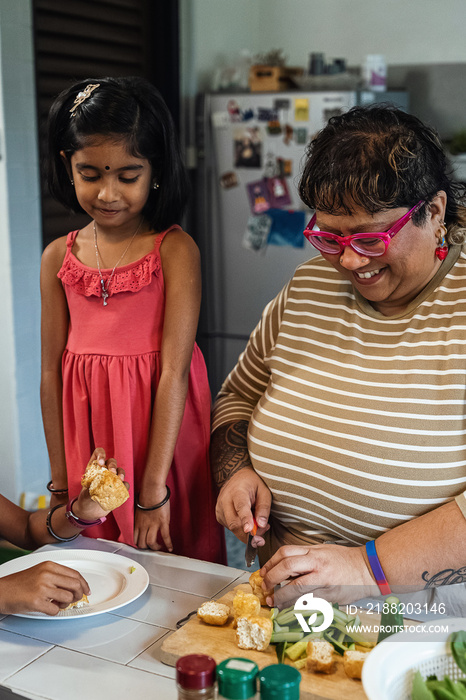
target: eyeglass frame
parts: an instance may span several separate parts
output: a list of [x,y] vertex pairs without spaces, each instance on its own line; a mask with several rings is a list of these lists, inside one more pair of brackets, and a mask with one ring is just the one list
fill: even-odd
[[[316,214],[315,212],[303,233],[307,239],[318,251],[331,255],[340,255],[343,251],[345,247],[350,246],[358,255],[362,255],[366,257],[379,257],[385,254],[392,239],[411,219],[414,214],[425,204],[425,200],[421,200],[401,217],[395,221],[388,231],[384,232],[364,232],[342,236],[324,231],[313,231],[316,219]],[[353,241],[363,238],[375,238],[383,241],[386,249],[381,253],[362,252],[353,246]],[[323,234],[339,243],[339,251],[327,251],[318,247],[311,239]]]

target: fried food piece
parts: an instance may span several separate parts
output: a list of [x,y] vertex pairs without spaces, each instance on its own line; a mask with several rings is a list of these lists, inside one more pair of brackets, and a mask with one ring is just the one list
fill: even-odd
[[204,603],[203,603],[197,612],[197,617],[208,624],[218,626],[224,625],[230,616],[230,610],[229,606],[215,601],[209,601]]
[[78,608],[85,607],[83,606],[90,603],[86,594],[83,594],[82,598],[79,600],[67,606],[64,610],[68,610],[72,608]]
[[309,641],[307,645],[307,657],[306,664],[307,670],[317,672],[331,674],[334,670],[334,649],[333,645],[325,640],[318,639]]
[[250,574],[249,581],[252,589],[252,593],[258,597],[260,602],[262,606],[267,606],[266,598],[274,595],[274,589],[268,589],[264,591],[261,586],[262,586],[263,579],[260,574],[259,570],[258,570]]
[[259,598],[252,593],[246,593],[241,589],[237,591],[233,600],[234,624],[233,626],[236,627],[236,622],[239,617],[250,615],[260,615],[261,606]]
[[273,624],[271,619],[259,616],[242,616],[237,619],[236,640],[238,647],[242,649],[254,649],[260,651],[264,651],[269,645],[273,630]]
[[343,659],[343,663],[345,674],[351,678],[361,679],[362,669],[364,662],[367,657],[369,652],[365,652],[354,650],[348,650],[344,652]]
[[89,490],[90,497],[100,505],[103,510],[110,511],[121,505],[130,497],[127,489],[119,477],[113,472],[104,467],[100,466],[98,462],[94,460],[87,468],[81,480],[81,485]]

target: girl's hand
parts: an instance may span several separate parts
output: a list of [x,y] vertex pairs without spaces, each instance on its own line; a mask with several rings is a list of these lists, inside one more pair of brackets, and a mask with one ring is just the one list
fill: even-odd
[[274,588],[285,582],[290,582],[280,588],[275,589],[274,598],[267,598],[267,604],[282,608],[292,606],[297,598],[304,594],[312,591],[316,597],[321,597],[332,603],[336,601],[340,604],[351,603],[362,598],[381,595],[364,559],[364,547],[348,547],[330,544],[308,546],[290,545],[282,546],[261,569],[260,572],[264,579],[263,586],[264,590]]
[[[73,507],[73,511],[75,515],[85,520],[95,520],[107,515],[108,511],[104,511],[98,503],[92,500],[87,489],[83,488],[78,498]],[[119,476],[124,483],[128,490],[130,485],[124,481],[125,474],[124,469],[117,467],[116,459],[112,458],[106,460],[106,455],[103,448],[96,448],[93,453],[89,461],[88,465],[97,460],[101,466],[105,467]]]
[[66,608],[69,604],[80,600],[84,594],[88,595],[90,591],[88,584],[79,572],[54,562],[46,561],[23,571],[0,578],[0,612],[9,614],[19,613],[38,612],[56,616],[60,609]]
[[163,507],[150,511],[143,511],[138,508],[135,511],[135,519],[134,542],[138,548],[145,549],[160,550],[161,546],[156,542],[159,531],[166,548],[169,552],[173,551],[173,547],[170,535],[169,525],[170,523],[170,502],[168,501]]

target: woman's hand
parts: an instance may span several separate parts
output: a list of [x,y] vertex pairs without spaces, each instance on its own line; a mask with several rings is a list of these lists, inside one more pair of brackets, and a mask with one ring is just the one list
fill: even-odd
[[90,595],[89,585],[80,573],[55,562],[45,561],[23,571],[0,578],[0,612],[8,614],[38,612],[53,616],[68,605],[81,599],[83,594]]
[[308,546],[288,545],[281,547],[262,568],[260,572],[264,579],[263,588],[270,589],[288,581],[287,585],[275,589],[274,598],[267,598],[267,604],[282,608],[292,606],[297,598],[304,594],[312,591],[316,596],[341,604],[350,603],[365,597],[381,595],[367,565],[364,554],[364,547],[348,547],[330,544]]
[[[216,507],[216,516],[219,523],[234,533],[237,538],[244,542],[247,540],[247,535],[253,528],[253,514],[257,522],[260,534],[265,533],[269,528],[268,521],[272,499],[271,492],[264,482],[252,468],[245,467],[233,474],[223,485],[218,496]],[[265,541],[257,534],[253,542],[257,546],[261,546]]]

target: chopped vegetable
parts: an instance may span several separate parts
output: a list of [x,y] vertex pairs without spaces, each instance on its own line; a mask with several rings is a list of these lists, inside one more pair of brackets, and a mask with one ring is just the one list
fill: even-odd
[[135,570],[136,572],[136,567],[132,566],[131,565],[130,572],[128,573],[132,574]]
[[[310,629],[320,626],[325,618],[320,611],[306,610],[296,610],[292,607],[279,610],[273,607],[271,617],[274,626],[271,643],[276,645],[276,652],[279,663],[283,663],[284,659],[288,659],[298,670],[306,666],[306,659],[307,645],[310,640],[322,638],[330,642],[334,647],[337,653],[343,655],[346,650],[353,650],[357,646],[366,651],[375,645],[361,634],[351,628],[360,626],[360,618],[351,616],[343,612],[335,603],[333,623],[325,631],[304,633],[296,617],[296,612],[300,612],[305,618]],[[315,615],[316,619],[309,625],[309,621]]]
[[395,595],[390,595],[385,600],[382,607],[382,611],[379,634],[376,642],[379,643],[384,639],[404,629],[404,622],[403,615],[401,611],[401,605],[399,600]]

